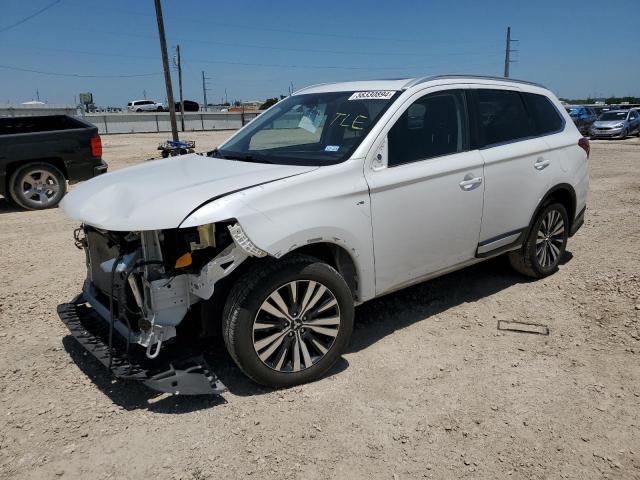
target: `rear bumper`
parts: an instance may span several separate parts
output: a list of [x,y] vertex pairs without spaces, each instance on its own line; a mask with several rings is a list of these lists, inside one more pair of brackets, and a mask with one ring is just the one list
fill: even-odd
[[93,175],[94,177],[102,174],[107,172],[108,168],[108,164],[103,160],[102,159],[100,165],[94,167],[93,170]]
[[87,302],[82,294],[71,302],[59,305],[57,311],[60,318],[72,335],[81,345],[118,379],[137,381],[156,391],[186,395],[219,394],[225,392],[226,388],[213,372],[201,354],[176,347],[165,347],[158,358],[151,360],[146,357],[144,349],[134,344],[128,344],[127,340],[114,329],[111,354],[109,350],[109,325]]
[[107,172],[108,168],[108,164],[100,158],[96,158],[89,160],[85,160],[67,165],[68,179],[71,184],[86,180]]

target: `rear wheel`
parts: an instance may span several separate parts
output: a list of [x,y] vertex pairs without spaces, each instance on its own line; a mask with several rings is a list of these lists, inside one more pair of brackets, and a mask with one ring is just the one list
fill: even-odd
[[337,360],[349,341],[353,326],[354,306],[350,289],[338,272],[330,266],[312,257],[295,255],[277,262],[266,263],[241,277],[229,294],[223,315],[223,335],[227,349],[242,371],[255,381],[264,385],[275,387],[291,386],[312,381],[323,375]]
[[66,180],[62,172],[52,165],[44,163],[31,163],[20,168],[11,176],[10,183],[10,195],[14,202],[24,208],[33,210],[50,208],[56,206],[60,201],[66,192]]
[[566,249],[569,228],[568,215],[564,206],[559,203],[552,203],[543,208],[537,217],[529,231],[528,237],[521,248],[509,253],[509,259],[513,268],[520,273],[535,278],[543,278],[555,272]]

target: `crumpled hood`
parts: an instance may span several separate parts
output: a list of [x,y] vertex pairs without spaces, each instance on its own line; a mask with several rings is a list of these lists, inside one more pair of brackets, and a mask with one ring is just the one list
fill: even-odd
[[155,160],[96,177],[79,185],[64,197],[60,205],[66,214],[75,220],[100,228],[117,231],[155,230],[177,227],[194,209],[213,198],[261,184],[317,169],[313,166],[295,166],[245,162],[208,157],[195,154],[190,154],[161,160]]

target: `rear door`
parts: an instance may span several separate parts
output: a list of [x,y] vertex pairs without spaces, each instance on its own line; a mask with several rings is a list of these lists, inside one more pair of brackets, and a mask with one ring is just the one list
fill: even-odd
[[370,189],[376,277],[376,293],[381,294],[426,276],[464,262],[474,257],[481,221],[483,197],[483,162],[478,150],[470,151],[465,97],[462,90],[442,90],[427,94],[417,94],[399,108],[389,124],[385,141],[376,153],[387,158],[386,164],[364,169]]
[[549,153],[549,147],[545,141],[537,136],[536,126],[525,105],[523,96],[517,89],[479,88],[473,94],[476,100],[476,117],[481,146],[480,151],[485,163],[485,176],[486,182],[482,223],[478,248],[478,255],[483,256],[517,241],[522,232],[527,228],[533,211],[549,188],[554,171],[560,167],[557,157]]

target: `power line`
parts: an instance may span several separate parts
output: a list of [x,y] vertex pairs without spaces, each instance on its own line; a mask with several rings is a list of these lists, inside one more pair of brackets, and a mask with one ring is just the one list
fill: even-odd
[[54,0],[52,3],[44,7],[32,14],[14,23],[4,27],[0,29],[0,34],[10,29],[20,25],[33,18],[39,15],[45,11],[51,8],[62,1],[60,0]]
[[[224,21],[220,21],[200,20],[188,17],[189,25],[198,24],[205,25],[209,27],[223,27],[255,31],[262,31],[284,33],[298,36],[301,35],[319,37],[323,38],[330,37],[347,39],[388,41],[405,43],[424,44],[424,40],[414,40],[405,38],[365,35],[356,35],[326,32],[318,33],[307,30],[294,30],[283,28],[231,23]],[[142,11],[110,7],[104,7],[103,11],[115,12],[119,12],[142,17],[147,17],[150,15]],[[455,42],[444,40],[435,42],[429,41],[430,45],[470,44],[476,44],[476,41]],[[86,7],[87,3],[71,0],[66,2],[76,5]],[[95,7],[91,5],[92,11]]]
[[105,75],[80,74],[76,73],[70,73],[52,72],[4,65],[0,65],[0,68],[17,71],[63,77],[86,78],[127,78],[144,77],[162,75],[162,72],[151,73],[131,74]]
[[[475,55],[474,56],[491,54],[485,50],[481,50],[462,52],[446,52],[440,51],[433,53],[409,52],[398,51],[392,52],[381,52],[375,49],[367,51],[339,50],[293,47],[256,44],[251,44],[191,38],[182,36],[173,37],[183,44],[186,42],[229,47],[257,49],[262,50],[287,51],[303,53],[319,53],[337,55],[353,55],[403,57],[401,56],[416,57],[453,56]],[[117,36],[127,36],[135,38],[141,38],[158,40],[157,35],[131,32],[120,32],[93,28],[89,29],[78,27],[74,27],[75,30],[84,31],[89,31],[93,34],[100,33]],[[498,47],[499,43],[493,42],[485,45],[492,48]],[[430,42],[431,45],[435,44]]]
[[[373,71],[379,70],[388,71],[396,71],[409,68],[412,69],[424,69],[443,68],[448,66],[442,63],[433,65],[410,64],[406,64],[399,66],[354,66],[299,64],[289,64],[257,62],[252,62],[191,58],[191,62],[210,64],[216,64],[240,66],[306,69],[323,69],[340,70]],[[95,57],[99,55],[155,60],[157,57],[149,56],[135,55],[93,51],[84,51],[43,47],[24,47],[20,46],[19,48],[48,51],[57,51],[62,53],[66,53],[88,55]],[[484,62],[473,64],[465,63],[465,66],[475,66],[492,65],[496,62]],[[501,56],[501,53],[487,53],[487,56]],[[155,75],[157,74],[141,74],[132,76],[142,76]],[[118,74],[115,78],[120,77]]]

